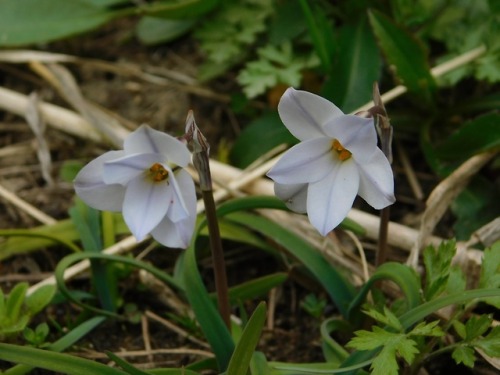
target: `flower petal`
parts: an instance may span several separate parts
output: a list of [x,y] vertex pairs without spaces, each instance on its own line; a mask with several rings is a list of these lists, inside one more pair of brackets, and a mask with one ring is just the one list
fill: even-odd
[[325,132],[332,138],[338,139],[344,148],[350,151],[355,159],[359,162],[364,162],[369,160],[377,147],[377,136],[373,121],[374,120],[352,115],[345,115],[331,121],[325,125]]
[[323,126],[334,118],[343,115],[342,111],[332,103],[325,99],[317,95],[304,91],[296,90],[290,87],[283,95],[278,106],[278,110],[281,118],[284,124],[293,135],[301,141],[324,136]]
[[111,183],[125,185],[138,176],[145,173],[154,163],[166,163],[166,156],[159,154],[133,154],[131,155],[127,155],[122,157],[105,163],[103,167],[103,180],[110,185]]
[[161,154],[165,155],[168,161],[182,167],[186,166],[190,160],[190,153],[186,145],[177,139],[165,133],[156,130],[146,125],[142,125],[125,139],[124,144],[124,149],[127,154],[143,153],[150,154]]
[[189,244],[194,231],[197,213],[196,212],[196,205],[197,201],[194,183],[190,175],[183,170],[178,172],[176,178],[181,190],[182,198],[189,213],[185,219],[174,222],[170,219],[169,214],[165,217],[151,233],[154,239],[167,247],[178,248],[186,248]]
[[308,184],[284,184],[274,183],[274,190],[277,197],[284,201],[287,207],[291,210],[295,212],[302,213],[306,213],[307,209],[307,192]]
[[310,222],[324,237],[332,230],[341,223],[348,213],[351,208],[359,186],[359,175],[356,165],[353,161],[346,161],[340,164],[323,179],[314,183],[309,184],[307,202],[307,210]]
[[123,151],[110,151],[95,159],[85,166],[77,175],[74,181],[74,185],[76,193],[84,202],[95,209],[118,212],[122,210],[123,201],[125,193],[124,186],[113,184],[106,184],[103,179],[103,165],[107,162],[122,157],[124,153]]
[[140,176],[130,181],[127,185],[123,207],[123,213],[124,219],[130,230],[139,241],[141,240],[158,225],[161,220],[165,217],[172,199],[173,192],[166,180],[164,181],[155,183]]
[[323,137],[304,141],[294,146],[285,153],[278,162],[267,174],[271,178],[276,182],[283,184],[292,184],[314,182],[321,179],[333,168],[331,164],[337,162],[333,156],[331,146],[331,139]]
[[395,202],[394,189],[394,181],[393,172],[389,162],[381,150],[377,148],[371,159],[368,163],[358,164],[358,168],[360,175],[360,184],[358,194],[369,204],[376,209],[381,209]]
[[189,215],[186,199],[192,202],[196,202],[196,195],[193,181],[189,173],[184,170],[180,170],[175,173],[171,172],[171,178],[169,179],[171,186],[170,186],[173,191],[171,203],[168,210],[167,215],[171,221],[175,223],[188,217]]

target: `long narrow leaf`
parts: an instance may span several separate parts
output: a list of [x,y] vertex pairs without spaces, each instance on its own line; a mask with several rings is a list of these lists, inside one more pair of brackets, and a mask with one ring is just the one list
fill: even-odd
[[91,374],[108,375],[124,375],[127,373],[122,371],[91,360],[60,353],[24,346],[0,343],[0,359],[6,361],[25,364],[31,366],[45,369],[56,372],[72,375],[87,375]]
[[421,43],[405,30],[397,25],[385,15],[375,10],[370,10],[369,15],[370,23],[381,48],[389,64],[394,67],[396,76],[402,85],[407,87],[408,91],[413,93],[423,100],[425,105],[433,105],[433,98],[436,87],[436,83],[430,71],[430,67],[427,61],[426,53]]
[[322,93],[346,113],[353,111],[371,99],[373,83],[377,81],[380,75],[381,62],[380,55],[375,40],[371,31],[366,17],[360,17],[358,21],[354,24],[346,24],[341,28],[339,40],[339,50],[341,51],[332,67],[329,77],[323,88]]
[[352,285],[348,283],[336,269],[331,266],[313,246],[294,233],[288,230],[266,218],[246,213],[234,213],[226,217],[229,219],[251,228],[265,235],[285,248],[290,254],[299,259],[302,263],[316,278],[321,283],[336,305],[342,315],[346,316],[348,307],[354,297],[354,289]]
[[196,258],[196,242],[194,239],[184,254],[184,268],[183,272],[184,280],[184,285],[186,296],[196,316],[196,318],[205,336],[215,354],[220,372],[226,369],[234,349],[234,343],[228,329],[217,310],[204,285],[198,270]]
[[257,307],[248,322],[230,360],[227,371],[227,375],[239,375],[246,374],[250,365],[250,362],[255,349],[258,343],[266,317],[266,306],[264,302],[261,302]]
[[414,308],[420,304],[420,282],[418,277],[414,271],[407,266],[399,263],[390,262],[381,265],[364,285],[349,307],[349,316],[353,313],[357,307],[362,304],[368,292],[375,282],[381,280],[390,280],[397,284],[404,293],[406,298],[408,310]]

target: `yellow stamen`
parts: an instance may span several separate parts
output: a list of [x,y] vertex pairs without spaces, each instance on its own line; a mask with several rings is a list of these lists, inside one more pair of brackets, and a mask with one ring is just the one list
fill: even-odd
[[345,149],[341,143],[336,139],[335,138],[332,142],[332,149],[336,151],[339,159],[342,161],[344,161],[348,159],[352,156],[352,154],[349,150]]
[[159,163],[155,163],[149,168],[150,174],[150,176],[153,181],[158,182],[162,181],[168,178],[168,171]]

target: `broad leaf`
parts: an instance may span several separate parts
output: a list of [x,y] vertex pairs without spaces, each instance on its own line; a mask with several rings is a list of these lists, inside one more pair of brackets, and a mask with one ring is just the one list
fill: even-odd
[[445,160],[463,160],[477,153],[500,148],[500,114],[496,113],[489,113],[475,119],[466,123],[462,126],[436,148],[436,155]]
[[52,41],[58,39],[67,37],[94,29],[114,18],[118,14],[104,8],[91,5],[88,1],[74,0],[70,1],[64,0],[0,0],[0,46],[19,46]]
[[358,108],[365,103],[371,100],[373,83],[379,79],[381,63],[379,52],[365,16],[355,24],[347,24],[343,26],[340,32],[338,57],[329,73],[329,78],[323,90],[323,94],[346,113],[350,112]]
[[143,17],[136,26],[136,34],[138,38],[143,44],[150,45],[168,42],[173,40],[181,36],[191,30],[196,21],[192,20],[174,20],[152,17]]
[[369,13],[370,23],[380,46],[399,83],[407,87],[408,91],[414,94],[422,100],[423,100],[425,105],[433,105],[433,97],[436,87],[435,81],[430,72],[426,54],[421,44],[410,34],[404,29],[397,25],[385,15],[372,9]]

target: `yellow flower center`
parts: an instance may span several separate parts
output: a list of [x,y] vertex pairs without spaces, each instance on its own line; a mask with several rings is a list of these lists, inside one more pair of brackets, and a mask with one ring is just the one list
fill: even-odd
[[348,160],[352,155],[352,154],[349,150],[345,149],[341,143],[336,139],[335,138],[332,142],[332,148],[337,154],[339,159],[342,161]]
[[159,163],[154,163],[149,169],[149,175],[151,179],[155,182],[160,182],[168,178],[168,171]]

